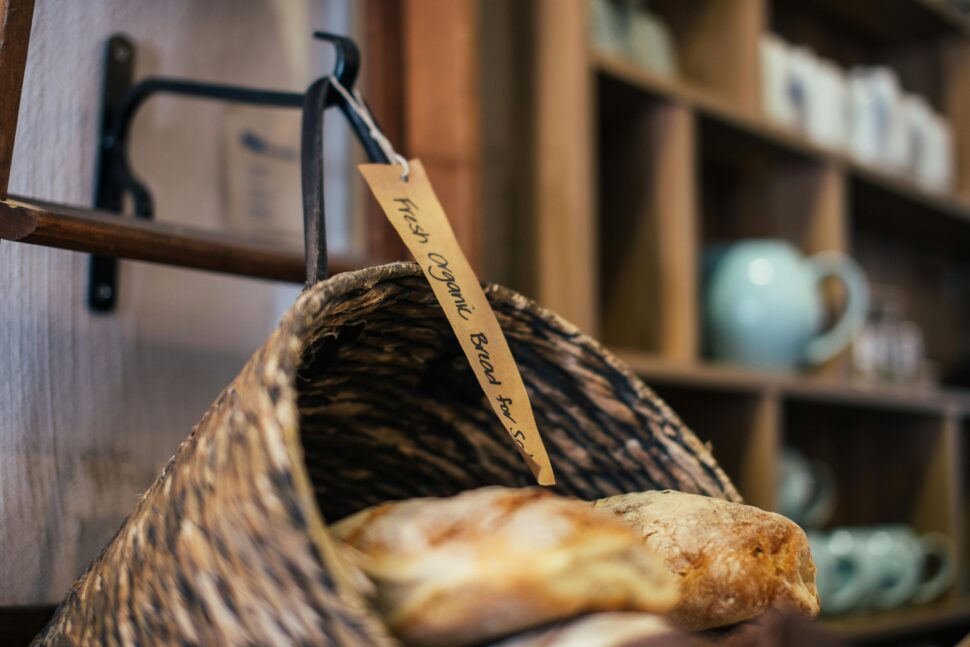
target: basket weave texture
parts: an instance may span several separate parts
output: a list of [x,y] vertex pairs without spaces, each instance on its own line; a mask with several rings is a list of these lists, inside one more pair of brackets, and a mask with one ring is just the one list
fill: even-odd
[[[338,275],[307,290],[284,316],[274,333],[212,405],[112,540],[73,587],[36,644],[302,644],[363,646],[396,644],[357,591],[358,576],[324,525],[378,502],[418,496],[443,496],[485,485],[533,485],[532,476],[488,406],[437,302],[417,265],[398,263]],[[490,285],[485,289],[521,371],[556,475],[558,493],[589,499],[631,491],[670,488],[740,501],[735,488],[700,441],[657,396],[606,350],[562,319],[509,289]]]

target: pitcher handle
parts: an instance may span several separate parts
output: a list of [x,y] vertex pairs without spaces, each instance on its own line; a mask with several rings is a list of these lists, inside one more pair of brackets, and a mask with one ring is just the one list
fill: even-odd
[[839,279],[846,286],[847,300],[845,309],[838,321],[829,331],[819,334],[806,346],[805,359],[809,364],[820,364],[833,357],[847,347],[864,326],[869,308],[869,292],[865,274],[856,262],[847,256],[837,252],[823,252],[807,260],[817,284],[829,276]]

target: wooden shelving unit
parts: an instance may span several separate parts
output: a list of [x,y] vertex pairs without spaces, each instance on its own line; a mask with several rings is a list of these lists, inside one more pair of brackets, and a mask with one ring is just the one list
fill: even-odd
[[[930,605],[823,621],[828,628],[852,640],[877,641],[947,626],[970,626],[970,489],[963,475],[970,465],[970,392],[947,388],[868,385],[852,381],[846,354],[809,373],[772,375],[706,361],[701,330],[699,262],[704,244],[756,237],[784,238],[807,254],[830,249],[853,255],[874,283],[891,285],[904,295],[906,313],[925,331],[928,358],[944,372],[970,350],[970,295],[954,295],[952,276],[970,276],[970,23],[961,13],[936,0],[890,0],[875,7],[865,0],[654,0],[648,4],[670,27],[680,63],[679,77],[659,77],[621,58],[596,51],[589,44],[586,0],[541,4],[535,21],[540,62],[568,46],[586,54],[573,65],[574,54],[537,88],[536,123],[555,122],[560,139],[555,148],[540,136],[535,148],[537,231],[558,231],[554,242],[538,237],[535,285],[539,300],[597,335],[652,386],[712,449],[748,501],[766,508],[775,508],[778,454],[785,445],[831,465],[841,494],[830,525],[902,523],[949,534],[960,545],[961,580],[946,597]],[[861,164],[845,152],[820,146],[767,120],[760,108],[758,38],[770,31],[844,65],[885,64],[895,68],[906,90],[923,94],[954,128],[958,165],[953,193],[930,192],[906,177]],[[592,197],[563,204],[554,191],[566,183],[574,195]]]

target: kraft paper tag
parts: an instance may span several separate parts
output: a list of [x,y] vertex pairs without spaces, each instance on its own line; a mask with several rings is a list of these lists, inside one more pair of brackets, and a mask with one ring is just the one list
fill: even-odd
[[504,335],[473,270],[462,252],[420,161],[410,161],[410,174],[407,181],[401,180],[401,167],[396,164],[367,164],[359,166],[360,170],[389,220],[417,261],[430,284],[491,406],[540,485],[553,485],[555,480],[548,456],[536,425],[530,401]]

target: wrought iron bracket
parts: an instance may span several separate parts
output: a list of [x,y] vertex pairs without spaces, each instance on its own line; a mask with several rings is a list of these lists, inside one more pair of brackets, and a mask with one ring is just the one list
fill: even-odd
[[[148,78],[132,86],[135,46],[128,37],[118,34],[109,38],[106,45],[100,131],[96,170],[95,208],[123,215],[126,194],[130,196],[135,218],[153,219],[154,206],[149,188],[131,169],[127,147],[131,124],[138,109],[152,96],[160,93],[269,107],[302,109],[301,163],[307,279],[308,286],[327,277],[327,266],[323,182],[323,114],[328,107],[339,107],[372,162],[389,162],[369,127],[354,110],[343,93],[335,91],[329,79],[334,78],[345,88],[352,91],[359,71],[360,59],[356,44],[350,38],[323,32],[315,32],[314,37],[333,43],[337,54],[332,77],[317,79],[304,94],[203,83],[182,79]],[[117,302],[118,260],[110,257],[92,256],[89,275],[88,304],[93,311],[106,312],[113,310]]]

